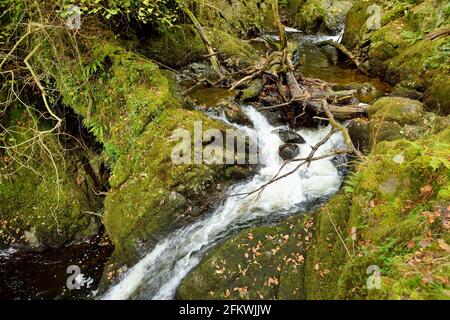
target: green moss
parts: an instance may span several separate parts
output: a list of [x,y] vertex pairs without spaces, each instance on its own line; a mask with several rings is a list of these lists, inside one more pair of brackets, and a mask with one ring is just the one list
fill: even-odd
[[[79,239],[97,233],[95,221],[91,221],[91,216],[87,212],[98,212],[100,207],[99,198],[95,197],[91,190],[95,185],[89,173],[83,168],[83,157],[89,157],[84,151],[75,153],[61,150],[57,135],[43,135],[40,141],[35,141],[32,145],[25,144],[26,140],[33,138],[33,134],[27,128],[34,126],[32,118],[25,108],[10,106],[7,113],[7,119],[1,122],[3,126],[10,129],[14,128],[15,133],[6,137],[7,145],[23,145],[3,158],[0,164],[0,246],[15,243],[35,248],[48,246],[57,247],[75,239]],[[48,129],[48,125],[41,121],[40,130]]]
[[[356,168],[356,173],[349,178],[345,194],[337,195],[313,215],[315,221],[291,219],[274,227],[263,227],[247,230],[210,252],[200,265],[181,285],[179,297],[183,299],[225,298],[328,299],[448,299],[449,293],[447,281],[449,274],[447,251],[443,244],[450,242],[448,230],[448,193],[450,181],[450,163],[448,159],[450,132],[448,128],[440,133],[413,142],[402,140],[379,143],[365,161]],[[262,252],[275,249],[273,241],[285,237],[288,224],[290,239],[296,239],[280,246],[276,257]],[[374,266],[380,270],[380,288],[368,287],[371,271]],[[304,262],[295,267],[285,263],[291,255],[304,258]],[[278,279],[275,287],[267,287],[267,278]],[[253,255],[255,246],[262,249],[260,258]]]
[[213,7],[209,4],[200,2],[197,4],[196,13],[198,18],[202,25],[212,27],[218,30],[222,30],[235,35],[241,36],[258,31],[273,31],[274,20],[270,1],[248,0],[216,0]]
[[180,196],[192,200],[204,199],[206,204],[207,195],[211,196],[214,183],[225,175],[225,166],[191,165],[173,165],[171,159],[172,148],[179,142],[170,140],[173,131],[177,129],[186,129],[192,133],[195,121],[202,121],[203,129],[216,128],[223,128],[223,125],[216,123],[199,112],[173,108],[164,111],[148,125],[145,131],[134,142],[134,146],[130,148],[127,155],[120,158],[114,167],[110,181],[112,189],[105,202],[105,215],[104,222],[107,230],[114,243],[119,244],[115,247],[117,255],[125,255],[127,259],[133,256],[133,252],[138,240],[156,239],[179,225],[183,215],[195,214],[195,212],[190,213],[185,201],[179,201]]
[[[447,36],[431,41],[426,39],[427,34],[445,29],[448,24],[449,15],[445,13],[448,7],[445,1],[434,1],[430,0],[414,2],[408,1],[379,1],[360,2],[351,9],[347,18],[346,27],[343,44],[351,49],[357,49],[367,62],[372,72],[385,78],[393,84],[404,81],[412,84],[411,89],[425,92],[424,99],[428,110],[448,115],[450,109],[448,67],[448,53],[449,41]],[[381,6],[383,14],[380,30],[369,31],[365,25],[368,17],[367,7],[374,3]]]
[[[165,33],[158,37],[153,37],[146,41],[142,49],[145,54],[165,64],[175,67],[181,67],[195,61],[204,61],[203,56],[207,53],[204,45],[194,26],[190,25],[179,25],[168,29]],[[251,65],[256,58],[255,52],[252,46],[248,43],[235,37],[231,34],[219,29],[209,28],[205,28],[206,34],[214,47],[225,59],[230,58],[236,60],[234,64],[242,64]]]
[[336,285],[343,267],[348,258],[345,247],[350,244],[347,240],[347,228],[345,224],[348,218],[349,210],[349,198],[343,194],[335,197],[322,209],[317,213],[318,217],[317,227],[314,236],[314,246],[312,250],[308,252],[306,264],[305,279],[305,286],[306,298],[310,300],[325,299],[333,299],[336,293],[337,287]]
[[386,97],[377,100],[368,110],[369,115],[370,119],[377,120],[392,121],[396,122],[401,125],[410,124],[416,124],[420,123],[423,118],[424,112],[423,104],[418,101],[405,98],[395,97]]
[[303,217],[299,216],[288,220],[281,224],[273,227],[259,227],[246,230],[229,240],[218,248],[207,254],[202,263],[182,284],[178,294],[181,299],[297,299],[304,297],[303,278],[306,255],[306,248],[311,244],[313,221],[310,216]]
[[297,27],[308,33],[322,32],[325,33],[336,32],[340,30],[341,26],[345,19],[346,15],[354,3],[351,0],[347,1],[333,1],[333,2],[318,0],[307,0],[300,4],[298,3],[290,8],[291,12],[296,7],[297,11],[293,17],[293,24]]

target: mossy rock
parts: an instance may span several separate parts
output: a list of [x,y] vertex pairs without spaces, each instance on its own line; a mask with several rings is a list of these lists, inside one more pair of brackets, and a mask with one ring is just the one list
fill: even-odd
[[287,8],[290,8],[288,12],[295,27],[299,28],[307,33],[314,33],[318,32],[327,33],[335,33],[340,31],[346,16],[353,4],[351,0],[346,1],[344,0],[336,1],[312,0],[307,0],[300,3],[296,1]]
[[[14,128],[14,133],[6,135],[7,145],[23,145],[3,157],[0,163],[0,212],[0,247],[11,245],[17,245],[35,249],[42,249],[48,247],[58,247],[74,240],[81,240],[98,233],[99,221],[89,213],[101,213],[101,199],[92,192],[97,188],[97,177],[93,177],[91,170],[86,170],[87,165],[86,160],[96,156],[84,150],[63,150],[56,134],[45,134],[29,146],[25,141],[33,138],[33,133],[27,128],[34,127],[34,120],[30,114],[31,110],[11,105],[7,108],[6,116],[2,121],[2,125],[6,128]],[[51,127],[42,120],[39,129],[43,131]]]
[[136,258],[138,243],[145,243],[150,246],[154,244],[164,235],[196,217],[204,212],[217,191],[216,184],[226,179],[226,166],[219,165],[211,166],[205,164],[199,165],[174,165],[171,160],[172,150],[179,142],[171,140],[172,132],[177,129],[185,129],[192,132],[194,128],[194,121],[202,121],[203,131],[212,128],[224,128],[222,124],[217,123],[199,112],[173,108],[165,111],[148,126],[143,134],[135,140],[135,146],[130,149],[127,156],[121,157],[114,167],[110,181],[112,188],[105,202],[105,215],[104,222],[109,235],[116,245],[115,255],[126,261],[132,261]]
[[198,299],[304,299],[303,279],[306,255],[306,250],[309,246],[311,241],[314,222],[311,215],[299,216],[291,218],[275,227],[258,227],[245,230],[207,254],[198,268],[193,271],[183,282],[178,291],[178,298],[187,300]]
[[113,262],[120,264],[133,264],[139,257],[139,248],[149,248],[170,231],[194,220],[208,209],[218,193],[225,187],[227,165],[177,165],[172,162],[172,149],[181,142],[171,141],[172,133],[177,129],[185,129],[192,133],[196,121],[202,121],[203,130],[214,128],[225,132],[225,125],[209,118],[201,112],[183,109],[176,91],[176,83],[168,73],[159,69],[157,65],[141,55],[128,51],[109,32],[102,37],[94,36],[82,40],[81,47],[82,62],[71,60],[60,68],[54,68],[45,57],[54,53],[44,46],[37,56],[53,78],[62,96],[62,101],[84,119],[84,123],[102,146],[111,174],[109,181],[111,188],[106,196],[103,221],[107,232],[115,246]]
[[[428,110],[446,115],[450,113],[449,88],[448,49],[449,43],[448,36],[431,41],[426,39],[426,34],[442,30],[448,26],[449,17],[445,12],[445,1],[439,1],[435,2],[431,0],[416,2],[393,1],[389,3],[381,1],[362,2],[353,6],[348,15],[346,25],[346,29],[342,43],[350,49],[358,50],[365,60],[371,72],[383,77],[391,83],[408,82],[412,84],[412,89],[418,91],[420,98],[423,98]],[[371,31],[367,29],[366,22],[368,18],[367,7],[373,4],[379,5],[383,13],[380,29]],[[407,95],[411,98],[410,91]]]
[[424,107],[422,103],[416,100],[398,97],[384,97],[377,100],[373,105],[368,108],[369,118],[375,120],[379,120],[396,122],[401,125],[410,124],[419,124],[423,118],[424,112]]
[[[190,25],[178,25],[168,29],[167,31],[159,36],[155,36],[148,39],[144,44],[140,50],[146,55],[165,64],[175,67],[181,67],[195,61],[204,61],[206,50],[204,45],[194,26]],[[252,64],[256,58],[255,49],[248,43],[223,30],[211,28],[205,28],[206,35],[211,42],[213,47],[219,52],[222,60],[232,59],[234,65],[248,66]]]
[[218,30],[222,30],[235,35],[240,36],[257,35],[264,31],[273,31],[274,27],[274,19],[271,7],[271,2],[266,0],[216,0],[213,7],[209,4],[200,2],[197,5],[195,12],[199,20],[202,25],[212,27]]

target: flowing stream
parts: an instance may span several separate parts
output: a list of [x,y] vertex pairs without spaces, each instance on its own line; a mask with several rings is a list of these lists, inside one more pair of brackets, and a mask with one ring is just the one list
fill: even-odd
[[[219,208],[194,224],[176,231],[161,241],[131,269],[127,272],[119,283],[111,288],[102,299],[172,299],[183,279],[198,265],[206,251],[225,238],[230,236],[247,227],[260,223],[269,223],[286,216],[302,211],[306,206],[321,198],[330,196],[339,190],[343,178],[334,164],[332,158],[326,158],[312,163],[309,168],[302,168],[297,172],[269,186],[259,195],[227,197]],[[283,143],[275,132],[277,128],[271,125],[263,115],[251,107],[245,107],[244,111],[253,123],[253,128],[236,126],[258,141],[260,153],[260,170],[253,179],[232,186],[228,191],[228,196],[254,191],[267,182],[280,171],[283,162],[278,153],[279,147]],[[323,139],[330,131],[330,126],[313,130],[302,130],[298,131],[308,143],[300,145],[301,154],[297,158],[304,158],[308,156],[313,146]],[[316,156],[327,154],[333,150],[346,148],[341,134],[336,134],[316,152]],[[296,167],[298,163],[294,162],[285,166],[281,173],[290,171]]]

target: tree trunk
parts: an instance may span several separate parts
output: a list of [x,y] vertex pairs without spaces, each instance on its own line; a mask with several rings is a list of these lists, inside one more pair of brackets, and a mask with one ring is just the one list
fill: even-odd
[[213,48],[211,44],[211,43],[207,37],[205,32],[198,20],[188,7],[184,7],[183,10],[188,16],[196,28],[198,33],[200,36],[207,50],[212,71],[217,75],[219,79],[221,79],[225,77],[225,76],[220,66],[216,53]]

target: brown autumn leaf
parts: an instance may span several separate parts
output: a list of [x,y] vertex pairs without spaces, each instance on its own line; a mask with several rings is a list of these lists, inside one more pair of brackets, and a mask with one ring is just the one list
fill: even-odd
[[445,252],[450,252],[450,246],[447,244],[446,243],[444,239],[439,239],[438,242],[439,246],[441,249],[447,251]]
[[407,248],[411,249],[415,247],[415,245],[414,241],[411,240],[407,242]]
[[426,196],[431,194],[433,193],[433,189],[431,185],[427,185],[420,189],[422,195]]
[[76,180],[77,185],[81,185],[85,180],[85,177],[79,176],[78,177],[77,175]]

